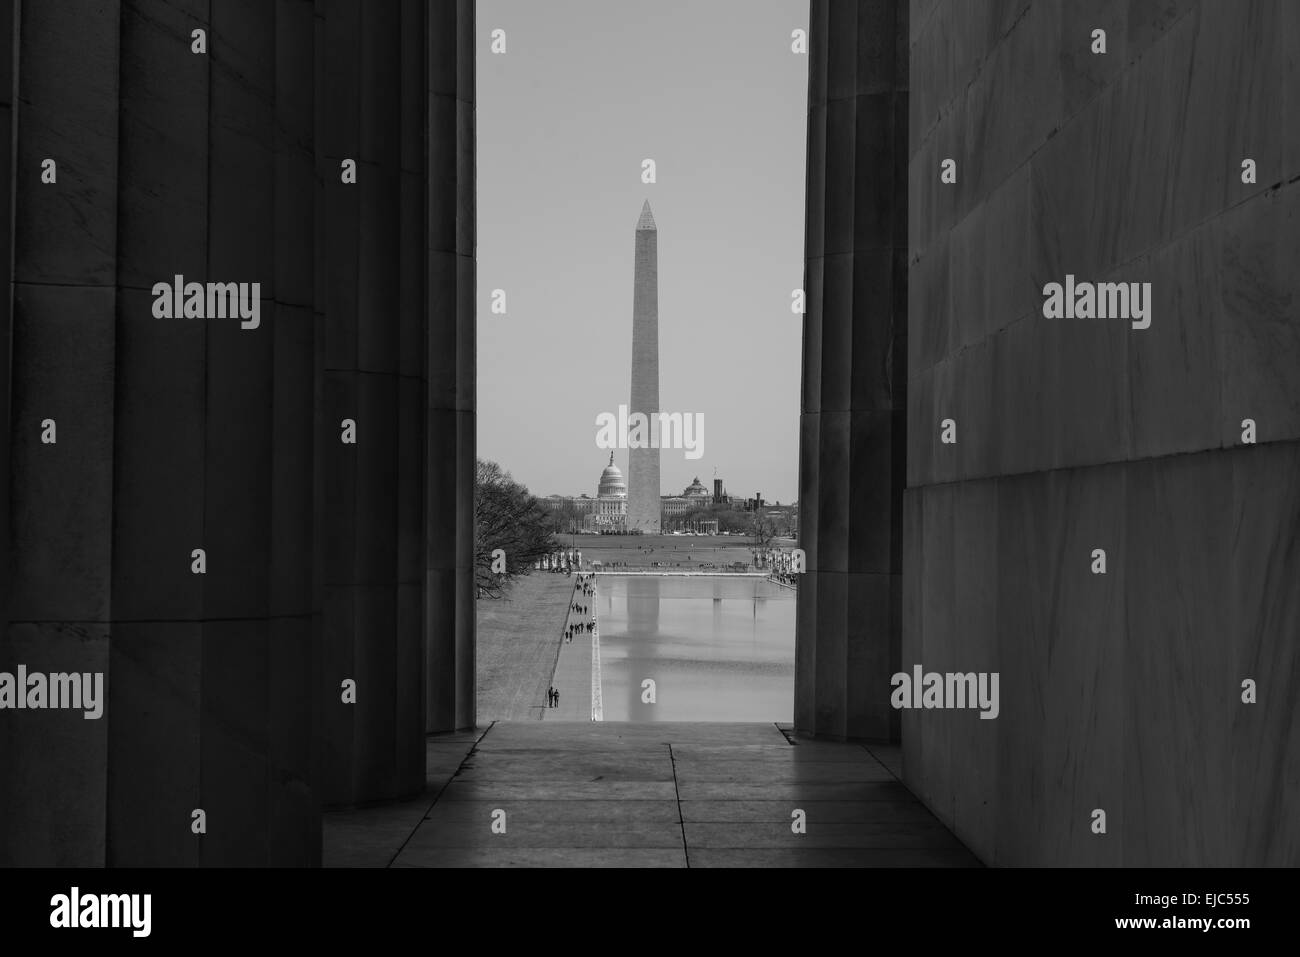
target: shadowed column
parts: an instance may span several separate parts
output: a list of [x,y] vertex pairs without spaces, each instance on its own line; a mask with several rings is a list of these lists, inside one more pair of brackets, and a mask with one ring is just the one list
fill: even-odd
[[[325,94],[318,104],[320,210],[327,227],[320,245],[325,342],[320,429],[323,544],[324,662],[320,687],[326,742],[326,802],[333,804],[365,803],[411,795],[424,787],[424,733],[473,725],[473,596],[470,585],[474,440],[473,400],[473,190],[472,5],[326,0],[317,4],[323,46],[319,62]],[[348,182],[343,165],[355,160],[355,182]],[[347,420],[355,424],[355,441],[346,441]],[[346,682],[354,683],[354,700],[344,700]]]
[[474,493],[476,446],[475,387],[475,216],[474,3],[470,0],[456,0],[428,7],[427,175],[430,186],[426,207],[428,291],[426,544],[425,549],[426,730],[433,732],[469,728],[475,724]]
[[907,80],[908,9],[905,0],[864,0],[832,3],[818,1],[811,6],[805,277],[807,304],[803,343],[803,389],[800,434],[800,531],[809,566],[800,584],[796,633],[795,727],[799,733],[840,738],[895,740],[900,722],[889,705],[890,676],[897,668],[901,629],[901,515],[906,394]]
[[[0,765],[23,769],[0,784],[4,863],[103,865],[305,865],[319,862],[320,825],[313,783],[311,590],[313,534],[311,483],[314,328],[310,313],[312,220],[302,212],[309,193],[313,23],[309,3],[105,4],[69,18],[56,6],[24,5],[18,28],[20,112],[16,129],[14,334],[9,357],[13,377],[10,595],[0,670],[106,673],[104,717],[88,722],[78,710],[5,713]],[[243,284],[257,302],[258,327],[243,329],[239,317],[157,316],[153,285],[183,281]],[[57,442],[38,441],[44,418],[57,422]],[[40,181],[43,158],[57,161],[57,181]],[[206,816],[206,833],[191,828],[198,809]],[[203,30],[206,49],[194,51],[194,30]]]
[[[3,84],[0,126],[11,134],[0,208],[14,240],[13,272],[0,314],[5,348],[5,570],[0,672],[105,674],[103,718],[87,721],[79,709],[4,710],[0,736],[0,865],[312,865],[320,862],[320,802],[385,800],[423,787],[425,727],[471,726],[474,712],[472,555],[474,246],[472,5],[334,0],[185,0],[165,5],[129,0],[67,16],[58,5],[0,4],[0,25]],[[243,328],[239,315],[159,315],[154,284],[241,283],[257,302],[257,328]],[[357,444],[341,442],[341,418],[356,420]],[[356,183],[341,182],[341,159],[357,160]],[[341,702],[342,679],[357,681],[356,705]],[[191,828],[197,809],[206,815],[206,832]],[[46,158],[58,178],[41,180]]]
[[[12,414],[5,423],[10,462],[7,618],[0,646],[0,671],[106,673],[109,669],[113,485],[119,49],[117,4],[107,4],[75,18],[64,17],[55,5],[25,5],[21,22],[14,24],[13,4],[5,4],[2,20],[17,30],[17,43],[4,43],[4,57],[11,67],[4,89],[14,91],[11,177],[2,191],[14,201],[4,232],[14,237],[13,280],[6,290],[12,309],[12,339],[5,338]],[[4,710],[0,724],[0,865],[102,865],[105,860],[106,801],[110,720],[85,720],[80,710]],[[53,159],[56,182],[42,183],[42,163]],[[42,442],[45,421],[54,422],[56,442]],[[179,845],[188,829],[179,816],[174,836]],[[178,569],[189,564],[178,554]]]

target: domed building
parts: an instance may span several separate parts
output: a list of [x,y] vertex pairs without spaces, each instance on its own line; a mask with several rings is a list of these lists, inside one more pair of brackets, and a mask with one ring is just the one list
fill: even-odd
[[692,508],[707,507],[712,501],[712,495],[696,476],[692,483],[682,492],[682,497],[686,499]]
[[676,519],[686,514],[697,510],[711,508],[713,496],[697,477],[680,495],[663,497],[662,502],[662,513],[665,520]]
[[627,484],[621,471],[614,463],[614,453],[611,451],[609,464],[604,469],[599,480],[596,499],[587,518],[590,527],[597,531],[625,531],[627,516]]
[[614,463],[614,453],[611,451],[609,463],[602,473],[598,485],[598,498],[627,498],[627,486],[621,471]]

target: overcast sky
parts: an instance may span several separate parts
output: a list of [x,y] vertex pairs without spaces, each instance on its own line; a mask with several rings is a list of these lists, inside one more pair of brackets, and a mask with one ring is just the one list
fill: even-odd
[[[609,453],[596,446],[596,416],[629,402],[634,229],[644,200],[650,201],[658,227],[660,408],[704,415],[704,457],[689,461],[680,450],[662,450],[662,492],[678,493],[697,475],[709,487],[716,472],[732,494],[785,502],[796,499],[801,326],[790,310],[790,291],[802,285],[807,56],[791,53],[791,30],[807,27],[807,0],[482,0],[477,4],[478,370],[478,455],[498,462],[537,495],[594,493]],[[507,315],[491,314],[490,295],[495,287],[507,291]],[[488,53],[494,29],[506,31],[507,53]],[[655,159],[658,183],[641,183],[641,161]],[[626,449],[614,459],[627,474]]]

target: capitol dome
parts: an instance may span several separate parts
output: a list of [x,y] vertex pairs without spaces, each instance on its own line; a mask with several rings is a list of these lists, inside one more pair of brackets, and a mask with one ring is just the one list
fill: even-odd
[[621,470],[613,464],[614,453],[611,452],[609,465],[603,471],[599,481],[597,498],[627,498],[627,486]]

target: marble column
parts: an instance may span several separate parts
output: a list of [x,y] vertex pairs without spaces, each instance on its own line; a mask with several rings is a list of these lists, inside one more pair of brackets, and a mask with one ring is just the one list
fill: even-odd
[[800,545],[807,552],[808,570],[800,582],[796,634],[795,728],[799,734],[873,740],[896,740],[900,722],[888,703],[889,677],[897,668],[901,630],[901,513],[904,472],[907,334],[907,228],[908,6],[905,0],[813,1],[811,8],[806,218],[806,314],[804,323],[800,453]]
[[[385,800],[423,787],[425,728],[471,726],[474,714],[472,555],[474,245],[472,4],[288,0],[269,2],[120,0],[67,16],[58,5],[0,3],[0,127],[12,145],[0,155],[4,295],[0,300],[3,494],[0,671],[104,673],[103,718],[85,721],[80,710],[4,710],[0,727],[0,865],[307,866],[319,863],[321,803]],[[156,318],[153,285],[183,281],[258,284],[259,327],[246,330],[237,318]],[[342,443],[341,419],[355,419],[357,444]],[[356,183],[342,182],[342,159],[357,161]],[[356,681],[356,704],[342,702],[343,680]],[[42,181],[44,159],[55,161],[55,181]]]
[[[304,865],[319,861],[320,831],[312,730],[312,413],[315,334],[311,311],[310,215],[310,121],[313,27],[310,4],[122,3],[101,4],[68,18],[58,6],[23,4],[18,22],[12,226],[15,243],[10,354],[8,602],[0,651],[0,671],[104,673],[104,717],[86,721],[79,710],[6,712],[0,732],[2,863],[88,865]],[[243,330],[238,319],[155,318],[152,285],[184,281],[259,283],[259,327]],[[41,163],[55,160],[56,180],[42,182]],[[44,421],[54,420],[56,443],[41,441]],[[206,52],[192,51],[194,30],[205,31]]]
[[472,728],[476,720],[475,687],[474,494],[476,450],[476,273],[474,0],[451,0],[430,7],[428,15],[427,176],[430,188],[425,210],[428,299],[426,445],[424,611],[426,686],[426,731],[433,732]]
[[[319,426],[324,654],[320,688],[325,738],[325,801],[342,806],[410,796],[423,788],[425,731],[468,727],[474,724],[473,603],[471,584],[474,418],[473,4],[425,4],[408,0],[319,0],[322,94],[318,104],[318,208],[325,234],[317,248],[325,339]],[[342,163],[356,162],[356,184],[343,183]],[[355,443],[343,442],[345,419],[355,422]],[[344,701],[344,682],[354,682],[355,702]]]

